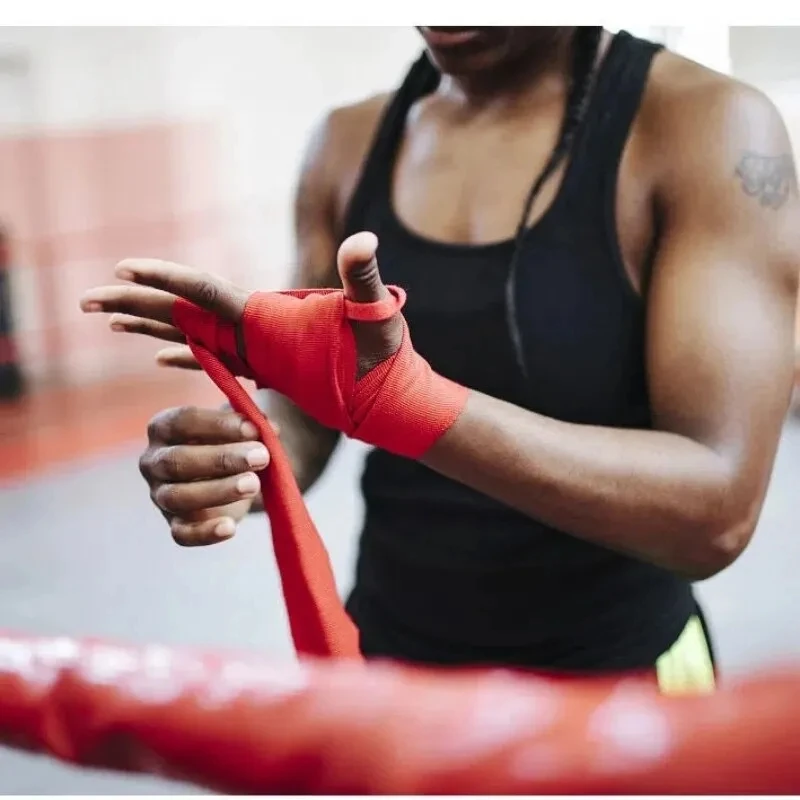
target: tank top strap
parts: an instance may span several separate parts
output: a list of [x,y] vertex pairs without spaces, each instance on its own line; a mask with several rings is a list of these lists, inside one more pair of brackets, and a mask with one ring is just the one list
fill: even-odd
[[609,174],[616,176],[624,149],[640,106],[654,57],[662,49],[661,45],[635,37],[621,30],[614,38],[599,71],[587,114],[576,138],[562,190],[569,198],[569,204],[574,212],[576,202],[580,207],[587,202],[596,203],[598,194],[590,190],[602,185]]
[[388,193],[395,156],[404,132],[406,120],[411,106],[419,99],[435,90],[440,80],[440,75],[429,59],[427,53],[423,53],[411,67],[401,85],[388,104],[379,125],[348,208],[345,220],[345,237],[360,230],[369,204]]

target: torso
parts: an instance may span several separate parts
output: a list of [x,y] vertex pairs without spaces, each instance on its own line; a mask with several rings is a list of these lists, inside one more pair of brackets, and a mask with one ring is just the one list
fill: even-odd
[[[658,54],[651,69],[649,45],[624,37],[611,48],[599,76],[585,136],[579,137],[570,162],[544,187],[532,209],[513,287],[519,348],[509,330],[507,269],[513,250],[512,238],[529,186],[552,150],[563,110],[563,97],[544,97],[501,126],[491,119],[456,120],[456,111],[436,93],[419,97],[405,110],[397,143],[384,145],[387,168],[367,167],[347,225],[375,231],[380,239],[379,260],[384,281],[402,284],[410,293],[406,315],[416,348],[438,371],[471,387],[549,416],[581,424],[635,427],[650,426],[644,358],[644,291],[657,228],[655,196],[661,156],[654,158],[649,109],[657,104],[659,73],[673,56]],[[376,451],[369,456],[363,484],[367,513],[355,592],[349,606],[361,627],[366,653],[436,663],[499,663],[558,669],[613,669],[651,665],[682,628],[695,606],[689,585],[673,575],[552,530],[417,464]],[[339,127],[348,129],[337,203],[343,219],[359,181],[361,166],[390,100],[377,98],[350,111]],[[613,98],[628,53],[634,53],[648,79],[645,95],[617,104]],[[599,159],[588,154],[598,146]]]
[[[555,98],[545,106],[534,106],[512,123],[501,126],[478,122],[470,129],[464,130],[453,113],[438,98],[426,97],[417,102],[410,112],[394,169],[393,208],[406,227],[430,240],[454,244],[478,245],[506,240],[513,234],[533,174],[543,165],[554,142],[563,111],[563,98]],[[653,130],[674,89],[675,80],[694,82],[710,73],[665,50],[654,58],[647,87],[620,161],[615,200],[618,241],[626,273],[637,292],[641,292],[655,238],[655,200],[657,177],[664,168],[664,143]],[[343,229],[350,203],[375,134],[392,95],[387,93],[338,110],[337,173],[335,195],[336,216]],[[562,167],[539,195],[528,220],[530,226],[541,218],[557,194],[564,171]]]

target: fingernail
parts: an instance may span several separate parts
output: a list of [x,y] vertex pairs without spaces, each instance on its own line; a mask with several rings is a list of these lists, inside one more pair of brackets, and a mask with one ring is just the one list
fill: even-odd
[[249,439],[256,439],[258,436],[258,431],[256,427],[249,421],[245,421],[241,426],[240,430],[243,437]]
[[117,278],[121,280],[128,281],[134,281],[135,277],[134,273],[130,269],[118,267],[115,271]]
[[266,448],[262,447],[252,448],[247,454],[246,459],[249,466],[256,468],[262,468],[267,465],[269,458]]
[[230,538],[235,532],[235,523],[229,518],[223,518],[214,529],[214,534],[219,538]]
[[84,304],[83,308],[84,312],[91,313],[98,312],[102,311],[102,305],[97,302],[90,302],[85,304]]
[[116,332],[125,332],[125,329],[123,325],[119,323],[112,323],[110,326],[111,331]]
[[257,493],[260,485],[257,477],[251,474],[247,474],[239,478],[236,485],[237,491],[243,495],[249,495]]

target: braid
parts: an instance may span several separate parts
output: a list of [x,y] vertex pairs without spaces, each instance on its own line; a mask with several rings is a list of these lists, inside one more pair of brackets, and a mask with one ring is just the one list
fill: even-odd
[[594,68],[602,36],[602,27],[581,26],[577,28],[573,39],[572,68],[570,85],[565,113],[558,140],[545,166],[533,185],[527,197],[523,212],[516,235],[516,249],[518,250],[527,225],[527,221],[533,204],[542,187],[560,165],[569,152],[577,132],[586,114],[594,76]]
[[527,197],[517,231],[506,284],[506,306],[507,320],[517,362],[526,380],[528,375],[523,346],[517,320],[516,295],[515,289],[517,266],[532,206],[542,187],[560,165],[569,152],[587,111],[594,77],[595,65],[602,36],[602,27],[590,27],[582,26],[577,28],[572,43],[572,72],[565,113],[557,143],[542,171],[533,184]]
[[594,76],[594,70],[602,35],[602,27],[579,27],[576,33],[573,48],[573,68],[570,92],[560,141],[556,149],[566,154],[586,113]]

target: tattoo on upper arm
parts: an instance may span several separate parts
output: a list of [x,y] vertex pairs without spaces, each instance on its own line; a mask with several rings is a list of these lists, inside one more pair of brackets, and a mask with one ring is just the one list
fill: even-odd
[[734,172],[741,182],[743,191],[749,196],[757,198],[762,206],[776,210],[782,207],[792,194],[797,194],[798,188],[796,171],[791,153],[777,156],[767,156],[749,151],[744,153]]

